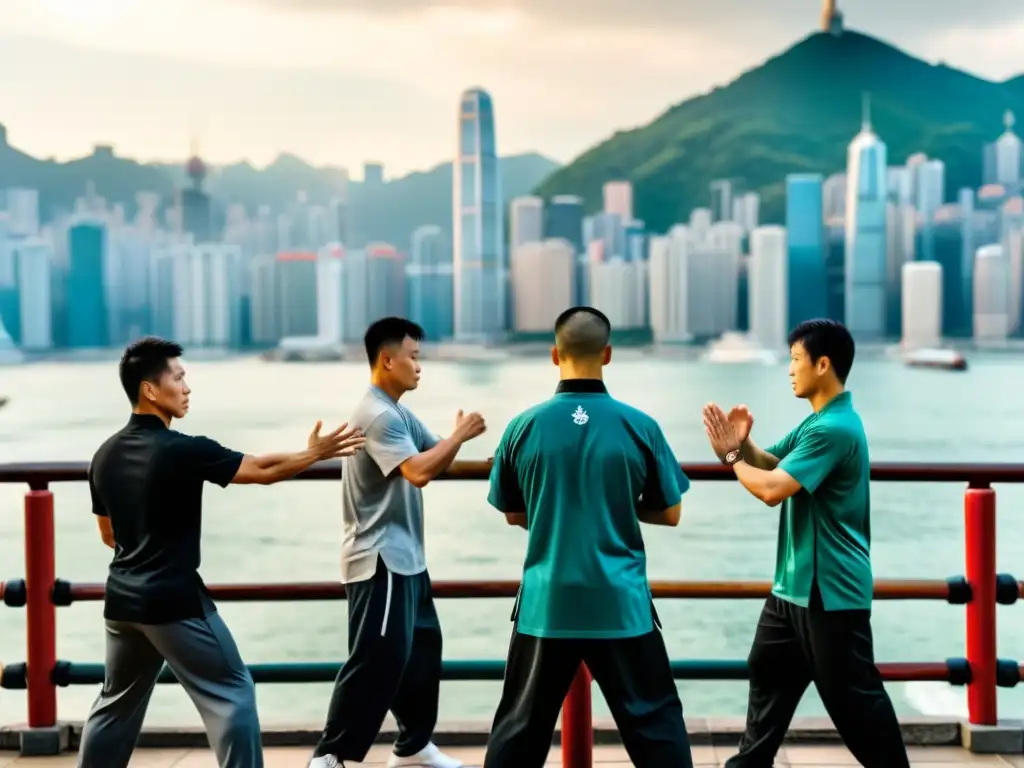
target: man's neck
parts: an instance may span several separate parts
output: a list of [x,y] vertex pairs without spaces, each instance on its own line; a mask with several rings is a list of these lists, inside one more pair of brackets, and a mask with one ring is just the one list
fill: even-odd
[[577,365],[563,363],[559,366],[560,380],[576,380],[580,379],[599,380],[603,380],[603,366],[599,365]]
[[132,409],[132,413],[136,415],[145,415],[157,417],[163,422],[165,426],[169,428],[171,423],[171,417],[164,413],[155,409],[148,407],[143,404],[141,404]]
[[835,385],[837,386],[823,388],[810,397],[808,399],[813,410],[816,413],[820,412],[824,407],[836,397],[846,391],[842,385]]
[[388,381],[385,377],[380,375],[376,372],[371,373],[371,384],[381,390],[390,398],[397,403],[404,392],[392,382]]

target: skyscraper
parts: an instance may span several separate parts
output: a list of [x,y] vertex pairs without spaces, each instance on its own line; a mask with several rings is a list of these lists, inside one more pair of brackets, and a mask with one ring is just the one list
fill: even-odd
[[772,349],[785,349],[789,326],[787,307],[787,272],[792,263],[787,246],[787,229],[777,226],[763,226],[754,230],[750,237],[750,259],[748,285],[750,334],[764,347]]
[[571,244],[564,240],[547,240],[522,244],[513,252],[511,269],[514,303],[514,329],[519,334],[540,334],[549,335],[559,314],[572,305],[575,256]]
[[430,225],[417,228],[412,235],[410,260],[405,269],[406,273],[408,310],[410,318],[423,328],[427,339],[434,342],[451,339],[453,332],[453,297],[452,256],[449,243],[440,227]]
[[865,94],[862,129],[848,147],[846,211],[845,320],[852,335],[858,340],[881,340],[886,335],[886,257],[887,147],[872,130],[868,98]]
[[629,181],[607,181],[603,187],[603,209],[604,213],[618,216],[624,222],[633,219],[633,187]]
[[66,283],[67,309],[67,345],[72,348],[101,348],[109,346],[110,342],[106,296],[106,287],[104,283],[105,263],[109,256],[109,234],[107,226],[99,221],[83,217],[68,229],[68,246],[69,266]]
[[587,303],[586,290],[586,250],[583,231],[584,209],[582,198],[570,195],[561,195],[552,197],[545,209],[544,235],[545,239],[562,239],[570,243],[574,251],[574,295],[571,303],[578,305]]
[[508,272],[504,246],[501,183],[496,147],[493,102],[489,94],[479,87],[463,92],[459,106],[457,155],[453,169],[453,218],[454,322],[455,338],[461,341],[484,341],[502,337],[507,330]]
[[689,317],[689,260],[690,256],[687,229],[678,225],[665,236],[652,236],[649,246],[650,324],[654,340],[660,343],[684,343],[691,340]]
[[512,200],[510,204],[509,224],[511,232],[509,241],[510,251],[514,253],[519,246],[542,241],[544,231],[544,204],[541,198],[533,196],[522,196]]
[[1004,116],[1004,132],[995,143],[995,164],[996,182],[1007,188],[1011,193],[1015,192],[1020,188],[1022,167],[1022,141],[1013,131],[1015,120],[1013,112],[1008,110]]
[[985,245],[978,249],[975,258],[973,324],[975,342],[1004,342],[1009,332],[1009,266],[1002,244]]
[[902,343],[905,348],[937,347],[940,342],[942,325],[942,265],[933,261],[915,261],[902,264]]
[[50,243],[42,239],[33,237],[18,241],[14,247],[20,304],[20,346],[26,350],[48,350],[53,346],[51,306],[53,248]]
[[825,237],[823,203],[823,177],[816,174],[791,174],[786,177],[786,237],[788,250],[787,281],[787,323],[791,328],[809,319],[824,317],[827,313],[827,283],[825,269]]
[[321,248],[318,253],[317,268],[317,335],[320,340],[336,344],[340,343],[344,337],[343,330],[343,263],[344,251],[340,243],[332,243]]

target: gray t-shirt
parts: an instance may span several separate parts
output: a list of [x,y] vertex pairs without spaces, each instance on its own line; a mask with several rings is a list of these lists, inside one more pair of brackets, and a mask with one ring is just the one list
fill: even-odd
[[357,407],[348,424],[362,429],[366,437],[365,448],[353,457],[343,459],[342,488],[343,535],[342,542],[342,583],[365,581],[374,576],[379,555],[390,572],[400,575],[416,575],[426,570],[424,544],[422,491],[408,482],[398,468],[404,461],[436,445],[439,438],[432,433],[407,409],[376,387],[371,387]]

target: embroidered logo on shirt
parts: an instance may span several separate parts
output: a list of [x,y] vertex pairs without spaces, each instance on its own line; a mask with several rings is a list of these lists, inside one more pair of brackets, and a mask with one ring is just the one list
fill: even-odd
[[575,424],[581,426],[586,424],[589,420],[589,416],[582,406],[577,406],[576,410],[573,412],[572,417]]

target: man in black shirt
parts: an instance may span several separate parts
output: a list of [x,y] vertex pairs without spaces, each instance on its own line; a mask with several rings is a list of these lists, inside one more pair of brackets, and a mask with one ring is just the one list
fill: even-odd
[[106,622],[106,665],[104,686],[85,723],[78,760],[79,768],[127,768],[156,681],[165,660],[196,705],[221,768],[262,768],[263,760],[253,681],[198,572],[199,567],[203,484],[270,484],[290,478],[323,459],[352,455],[361,448],[363,437],[345,425],[322,437],[318,421],[304,451],[255,457],[230,450],[207,438],[188,436],[170,429],[171,420],[187,414],[190,392],[181,363],[182,347],[158,338],[144,338],[128,347],[120,362],[120,379],[133,408],[128,424],[99,447],[88,470],[92,504],[103,542],[115,550],[107,581],[104,614]]

